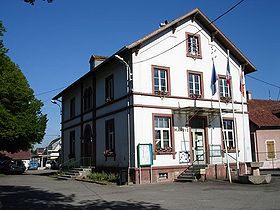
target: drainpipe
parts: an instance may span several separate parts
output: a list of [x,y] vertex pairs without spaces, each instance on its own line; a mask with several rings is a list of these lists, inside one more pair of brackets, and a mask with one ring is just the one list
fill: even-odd
[[130,174],[131,156],[130,152],[131,148],[131,139],[130,122],[130,88],[130,84],[132,80],[132,74],[131,69],[127,62],[121,57],[119,55],[115,55],[115,58],[119,60],[120,62],[126,66],[126,75],[127,85],[126,83],[127,89],[127,124],[127,128],[128,146],[128,168],[127,175],[128,177],[127,184],[129,184],[130,178]]

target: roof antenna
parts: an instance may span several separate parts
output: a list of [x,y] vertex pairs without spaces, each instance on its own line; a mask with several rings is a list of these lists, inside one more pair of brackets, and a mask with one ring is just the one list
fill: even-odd
[[269,89],[269,100],[271,100],[271,94]]
[[159,24],[160,27],[162,27],[168,24],[169,23],[166,19],[164,22]]

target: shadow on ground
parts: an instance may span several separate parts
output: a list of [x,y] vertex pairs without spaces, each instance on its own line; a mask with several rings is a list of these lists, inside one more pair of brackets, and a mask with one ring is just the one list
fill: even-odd
[[75,199],[75,195],[66,196],[62,194],[45,191],[33,188],[26,186],[0,186],[0,210],[15,209],[37,209],[41,210],[50,209],[68,209],[72,210],[81,209],[140,209],[162,209],[158,204],[154,204],[143,202],[138,202],[130,201],[132,202],[116,201],[107,201],[99,199],[93,201],[89,200],[74,204]]

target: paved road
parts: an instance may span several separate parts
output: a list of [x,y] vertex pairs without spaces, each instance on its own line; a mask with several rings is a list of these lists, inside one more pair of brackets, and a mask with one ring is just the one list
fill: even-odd
[[280,209],[280,177],[273,177],[272,183],[267,185],[252,185],[230,184],[226,182],[185,183],[158,184],[146,185],[119,186],[111,185],[104,186],[96,184],[81,182],[70,180],[64,181],[60,181],[54,178],[37,174],[28,174],[24,175],[0,176],[0,202],[3,210],[10,209],[37,209],[41,210],[48,209],[143,209],[192,209],[196,210],[219,209],[225,210],[246,209],[262,210],[267,209]]

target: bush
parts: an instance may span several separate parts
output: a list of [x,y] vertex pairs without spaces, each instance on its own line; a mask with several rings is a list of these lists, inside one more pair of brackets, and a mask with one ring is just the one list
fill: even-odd
[[101,172],[94,172],[87,176],[87,178],[95,181],[102,181],[113,182],[117,182],[118,178],[118,175],[113,173],[107,173],[103,171]]

